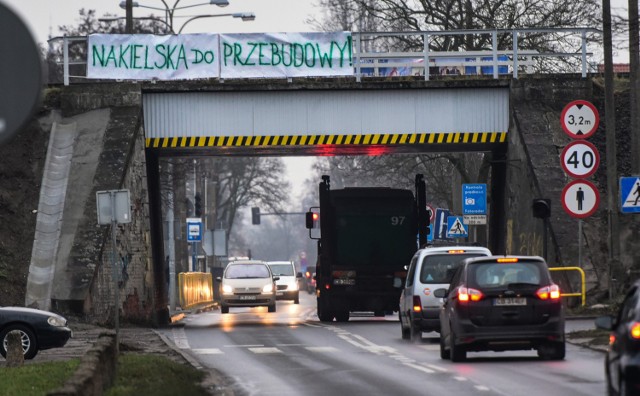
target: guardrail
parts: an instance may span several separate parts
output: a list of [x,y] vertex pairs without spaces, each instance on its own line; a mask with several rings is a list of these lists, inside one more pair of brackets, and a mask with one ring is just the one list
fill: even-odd
[[188,309],[199,304],[210,302],[213,302],[213,289],[212,274],[210,273],[191,272],[187,273],[178,273],[179,291],[179,299],[182,309]]
[[548,269],[551,271],[579,271],[581,278],[581,293],[561,293],[561,297],[581,297],[581,305],[585,307],[586,301],[586,288],[585,275],[584,271],[579,267],[552,267]]
[[[584,79],[590,73],[598,72],[597,64],[588,60],[595,55],[588,47],[592,36],[602,34],[598,29],[584,28],[547,28],[433,31],[401,32],[352,32],[353,42],[353,62],[356,81],[369,77],[421,76],[428,81],[432,76],[467,75],[479,76],[488,75],[495,79],[502,75],[510,75],[517,80],[520,72],[529,73],[544,73],[543,61],[561,61],[567,69],[560,72],[577,74],[578,70],[569,68],[579,65],[579,71]],[[62,73],[54,71],[53,75],[62,74],[64,85],[69,85],[72,78],[78,81],[86,80],[86,56],[87,36],[77,37],[66,36],[49,39],[49,58],[55,58],[56,46],[61,44],[62,59],[52,59],[50,66],[62,67]],[[534,49],[521,48],[529,35],[549,35],[549,41],[560,35],[570,48],[572,43],[574,47],[562,52],[540,52]],[[433,50],[432,43],[452,36],[475,42],[480,41],[490,43],[485,50],[453,51]],[[405,42],[410,40],[414,48],[422,47],[420,51],[399,51],[394,49],[394,42]],[[70,72],[73,66],[79,66],[79,72]]]

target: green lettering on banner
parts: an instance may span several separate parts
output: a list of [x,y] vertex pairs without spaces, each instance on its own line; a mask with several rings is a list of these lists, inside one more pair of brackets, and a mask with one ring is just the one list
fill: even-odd
[[259,49],[258,52],[259,53],[258,57],[258,61],[259,65],[263,66],[267,66],[272,64],[269,62],[264,62],[263,59],[264,58],[266,57],[264,53],[263,52],[263,47],[264,47],[270,44],[263,42],[262,42],[258,44]]
[[[316,58],[315,49],[312,43],[307,43],[304,45],[305,53],[305,62],[306,66],[312,68],[314,67],[316,62]],[[311,59],[311,64],[309,64],[309,59]],[[310,48],[310,52],[309,53],[308,48]],[[313,54],[310,57],[309,54]]]
[[154,66],[159,69],[163,69],[167,63],[167,59],[164,53],[165,47],[163,44],[159,44],[155,46],[156,53],[161,56],[163,60],[163,64],[158,64],[158,62],[154,62]]
[[193,64],[198,64],[202,62],[209,64],[213,63],[213,62],[215,58],[213,51],[205,51],[205,52],[195,49],[190,50],[195,53],[194,58]]
[[185,46],[181,44],[176,65],[176,71],[179,66],[180,61],[182,61],[185,69],[189,69],[187,62],[186,55],[184,47]]
[[292,65],[293,64],[293,60],[292,47],[290,43],[289,45],[289,49],[288,53],[289,57],[289,61],[288,65],[285,61],[285,58],[287,54],[287,53],[285,50],[285,44],[282,44],[281,46],[283,55],[282,57],[283,59],[282,64],[283,62],[283,66],[288,67]]
[[233,50],[232,46],[231,46],[225,42],[223,44],[223,51],[224,61],[224,65],[227,66],[227,58],[231,56],[233,54]]
[[110,46],[110,50],[105,63],[105,66],[108,66],[110,59],[113,63],[114,67],[118,67],[117,61],[116,58],[114,46]]
[[131,67],[134,69],[140,69],[143,67],[139,66],[138,61],[141,57],[138,53],[138,48],[142,47],[142,45],[138,44],[134,44],[133,46]]
[[148,64],[149,57],[148,59],[149,47],[147,46],[145,46],[145,54],[144,58],[145,60],[144,65],[144,69],[151,70],[153,70],[153,67],[150,67]]
[[[239,65],[243,65],[243,63],[241,59],[240,58],[242,51],[242,46],[238,43],[234,43],[234,65],[241,64]],[[237,59],[237,64],[236,62]]]
[[106,66],[104,55],[105,51],[105,48],[103,44],[101,46],[101,52],[98,50],[96,46],[92,46],[92,66],[96,66],[96,60],[97,58],[99,65],[103,67]]
[[275,66],[279,65],[282,61],[282,57],[279,52],[278,47],[276,43],[272,43],[270,44],[271,48],[271,63],[274,67]]
[[[303,65],[305,60],[304,59],[305,55],[304,54],[304,48],[301,44],[295,43],[293,43],[292,48],[292,56],[294,63],[293,67],[299,67]],[[299,48],[300,53],[299,57],[297,54],[297,50]]]
[[352,40],[351,36],[348,36],[346,42],[345,42],[343,47],[341,47],[338,43],[334,42],[330,43],[333,48],[334,43],[338,49],[339,50],[341,55],[340,60],[340,65],[341,67],[345,66],[344,61],[345,63],[345,51],[349,52],[348,53],[349,65],[347,66],[352,66]]
[[243,65],[248,65],[255,66],[255,63],[250,61],[250,59],[258,44],[249,42],[250,43],[246,43],[251,46],[251,49],[244,62]]
[[121,44],[119,47],[119,62],[117,67],[122,67],[123,63],[126,69],[130,68],[129,67],[127,64],[125,57],[130,48],[131,47],[127,45],[123,51],[123,48]]
[[175,70],[178,68],[177,67],[173,62],[172,56],[175,51],[177,47],[173,46],[167,46],[167,69],[171,68],[169,69]]
[[329,48],[329,52],[322,52],[320,46],[317,42],[316,45],[316,49],[318,54],[318,58],[320,62],[320,67],[324,68],[326,64],[329,68],[332,68],[333,52],[333,45],[334,43],[333,40]]

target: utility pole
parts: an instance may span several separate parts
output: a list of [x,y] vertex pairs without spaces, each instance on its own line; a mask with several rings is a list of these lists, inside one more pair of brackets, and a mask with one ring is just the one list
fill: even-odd
[[125,33],[128,34],[132,34],[133,32],[133,10],[132,12],[133,5],[133,1],[131,0],[126,0],[126,16]]
[[613,299],[615,289],[613,286],[614,278],[618,272],[619,254],[619,226],[617,206],[617,182],[616,133],[613,76],[612,45],[612,33],[611,10],[610,0],[603,0],[603,34],[605,73],[605,104],[606,150],[607,196],[607,207],[609,230],[609,297]]
[[632,174],[640,174],[640,133],[639,129],[640,123],[640,75],[639,77],[640,52],[640,34],[638,10],[638,0],[628,0],[629,34],[630,79],[630,108],[631,152],[631,170]]

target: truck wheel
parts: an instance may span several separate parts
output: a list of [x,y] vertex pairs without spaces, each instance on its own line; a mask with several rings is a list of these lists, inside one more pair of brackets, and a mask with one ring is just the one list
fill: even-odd
[[296,293],[294,299],[294,304],[299,304],[299,295],[300,294]]
[[349,320],[349,315],[350,315],[348,310],[341,310],[337,312],[335,316],[337,322],[348,322]]
[[406,329],[403,325],[402,321],[402,317],[400,312],[398,312],[398,319],[400,323],[401,329],[402,339],[405,340],[409,340],[410,338],[410,329]]
[[318,298],[317,301],[317,314],[320,321],[325,322],[329,322],[333,321],[334,315],[333,311],[329,309],[328,305],[324,299],[325,298]]
[[273,304],[268,306],[268,312],[272,313],[275,312],[276,312],[276,305],[275,303]]
[[229,307],[225,305],[221,305],[220,308],[220,310],[222,314],[226,314],[229,313]]

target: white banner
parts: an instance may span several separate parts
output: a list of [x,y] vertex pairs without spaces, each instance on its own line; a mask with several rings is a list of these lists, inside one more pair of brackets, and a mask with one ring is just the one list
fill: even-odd
[[94,34],[89,36],[88,45],[87,68],[87,77],[98,79],[170,80],[181,79],[215,78],[219,77],[219,61],[218,57],[219,39],[218,34],[196,34],[157,36],[148,34],[126,35]]
[[350,32],[333,32],[331,33],[270,33],[248,34],[221,34],[220,45],[221,78],[278,78],[320,76],[354,76],[352,57],[352,42]]
[[323,76],[354,76],[351,32],[333,32],[329,33],[291,33],[219,34],[197,34],[160,36],[150,35],[121,35],[95,34],[88,36],[87,77],[97,79],[166,80],[209,78],[277,78]]

